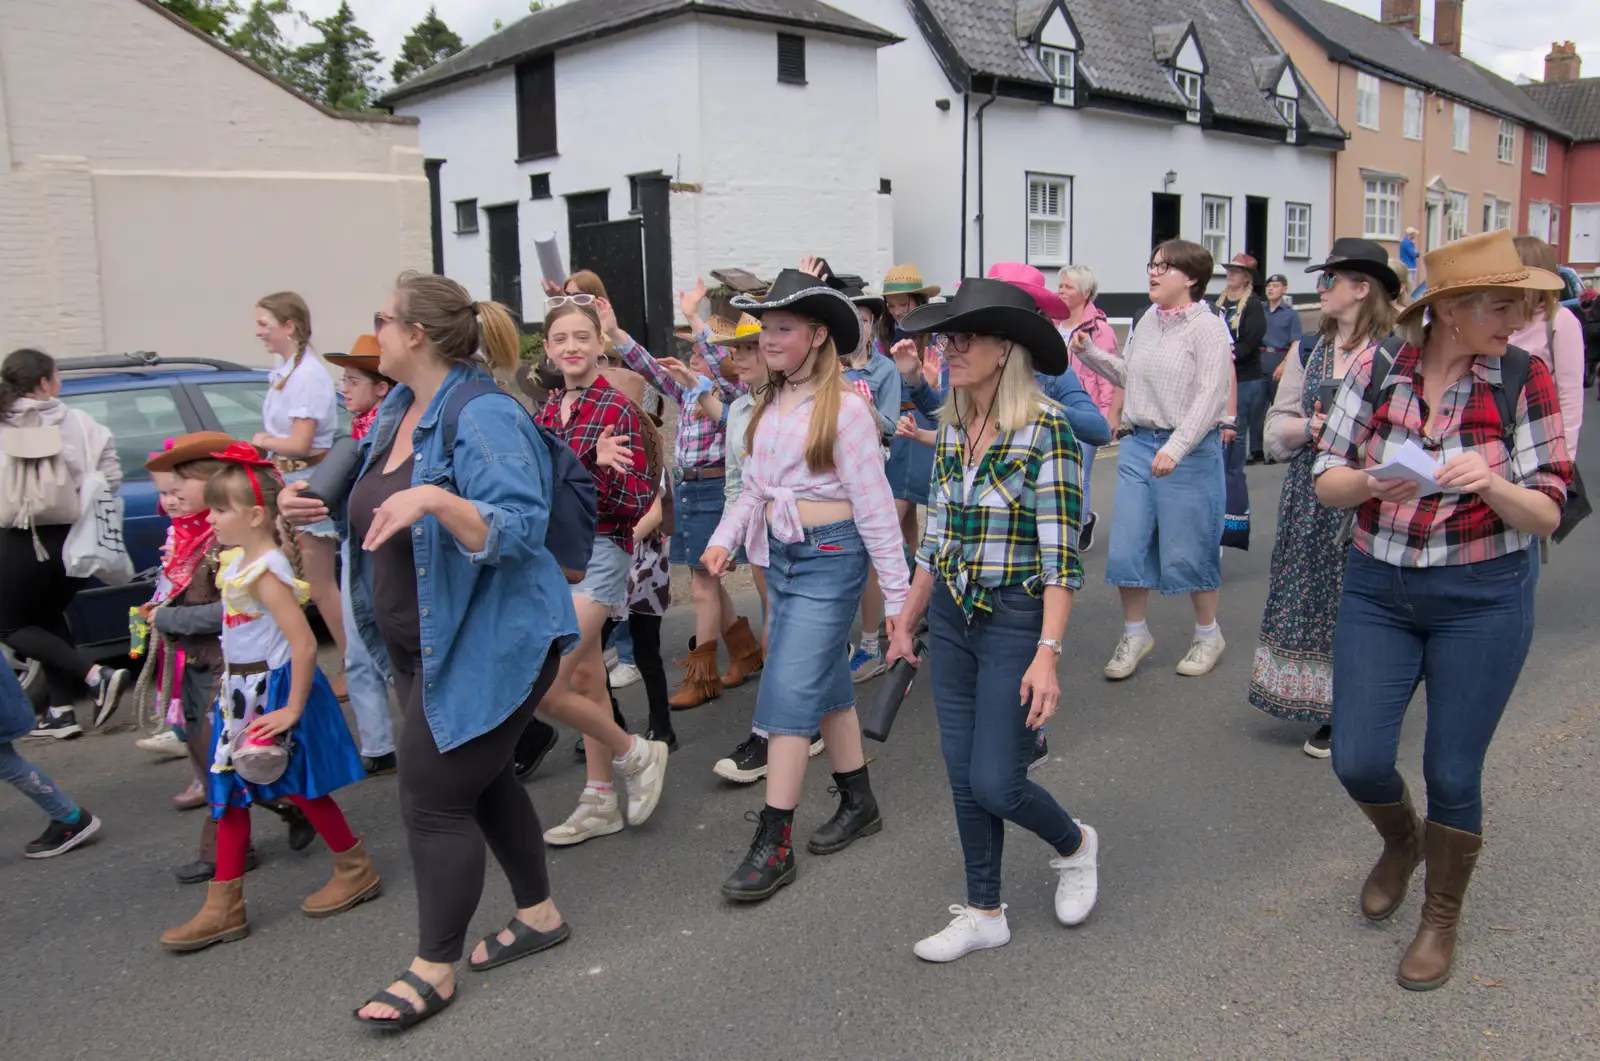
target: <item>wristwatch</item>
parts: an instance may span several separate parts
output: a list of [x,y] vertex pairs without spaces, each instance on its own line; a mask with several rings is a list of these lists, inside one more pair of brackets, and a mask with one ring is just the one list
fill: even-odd
[[1040,647],[1049,647],[1057,657],[1062,656],[1063,648],[1061,641],[1054,639],[1041,639],[1036,643]]

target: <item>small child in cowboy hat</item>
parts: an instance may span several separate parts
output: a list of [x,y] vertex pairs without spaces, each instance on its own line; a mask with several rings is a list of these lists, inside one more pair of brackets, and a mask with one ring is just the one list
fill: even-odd
[[351,434],[358,441],[364,437],[374,423],[378,409],[392,388],[394,382],[381,372],[379,366],[380,347],[376,335],[364,334],[358,337],[349,353],[324,355],[325,360],[341,368],[340,392],[352,417]]

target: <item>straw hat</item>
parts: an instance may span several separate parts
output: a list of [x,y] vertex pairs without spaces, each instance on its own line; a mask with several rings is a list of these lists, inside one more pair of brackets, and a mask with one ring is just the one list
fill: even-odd
[[720,316],[714,315],[706,322],[712,345],[725,346],[758,342],[762,328],[760,321],[748,313],[742,313],[737,323],[733,323]]
[[1440,299],[1489,290],[1503,289],[1547,291],[1561,291],[1565,284],[1555,273],[1523,264],[1509,230],[1500,229],[1489,233],[1468,236],[1445,245],[1424,255],[1425,272],[1428,282],[1428,289],[1401,312],[1400,319],[1405,321]]
[[885,276],[882,293],[886,297],[892,295],[922,296],[926,298],[932,298],[938,295],[941,289],[936,285],[925,285],[919,269],[914,265],[904,264],[893,267]]

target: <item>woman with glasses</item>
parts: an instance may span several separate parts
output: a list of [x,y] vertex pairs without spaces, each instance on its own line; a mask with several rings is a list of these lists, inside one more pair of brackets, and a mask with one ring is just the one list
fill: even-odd
[[1200,301],[1213,272],[1214,259],[1204,247],[1181,239],[1158,245],[1147,268],[1152,308],[1135,324],[1122,357],[1104,352],[1080,330],[1068,348],[1093,370],[1124,389],[1122,421],[1132,429],[1119,446],[1117,492],[1107,560],[1107,581],[1119,588],[1125,623],[1123,634],[1103,673],[1113,681],[1130,678],[1155,645],[1147,623],[1149,592],[1190,595],[1196,619],[1192,643],[1176,670],[1182,676],[1200,676],[1211,672],[1226,646],[1216,620],[1221,582],[1220,544],[1224,517],[1223,445],[1234,437],[1232,340],[1226,324]]
[[[1438,988],[1450,977],[1461,908],[1483,841],[1482,775],[1487,752],[1529,651],[1534,627],[1534,564],[1529,545],[1558,527],[1574,470],[1562,434],[1558,389],[1545,362],[1507,343],[1522,322],[1527,293],[1561,290],[1560,276],[1523,264],[1507,230],[1455,240],[1425,256],[1428,290],[1399,315],[1400,349],[1364,351],[1351,365],[1326,422],[1313,468],[1318,498],[1326,505],[1356,511],[1334,638],[1333,771],[1384,840],[1382,853],[1360,892],[1360,909],[1373,922],[1389,918],[1401,904],[1419,860],[1427,865],[1420,927],[1398,966],[1398,983],[1411,991]],[[1426,783],[1426,820],[1419,819],[1395,763],[1401,727],[1418,683],[1425,680],[1428,703],[1422,768]],[[1425,480],[1386,471],[1401,453],[1420,449],[1434,464]]]
[[1377,346],[1393,329],[1396,316],[1394,300],[1403,290],[1382,246],[1364,239],[1337,239],[1327,260],[1307,271],[1318,272],[1322,324],[1313,345],[1300,344],[1298,354],[1284,363],[1276,401],[1265,417],[1265,442],[1269,457],[1290,464],[1281,493],[1267,598],[1248,696],[1252,705],[1279,719],[1319,727],[1302,747],[1307,756],[1329,758],[1333,698],[1333,636],[1346,549],[1339,542],[1343,513],[1319,502],[1311,472],[1330,396],[1358,357]]

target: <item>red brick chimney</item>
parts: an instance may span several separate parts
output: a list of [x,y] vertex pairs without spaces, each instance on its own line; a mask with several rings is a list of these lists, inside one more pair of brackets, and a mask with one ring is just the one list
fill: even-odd
[[1421,0],[1382,0],[1380,19],[1384,25],[1400,28],[1415,37],[1420,36],[1421,8]]
[[1459,55],[1461,51],[1462,9],[1463,0],[1435,0],[1433,42],[1436,46]]
[[1573,41],[1567,41],[1563,43],[1553,43],[1552,48],[1545,58],[1545,71],[1544,80],[1548,83],[1578,81],[1581,75],[1581,59]]

